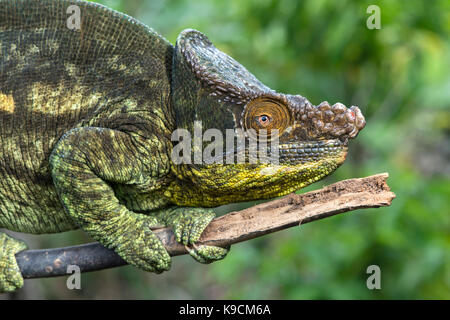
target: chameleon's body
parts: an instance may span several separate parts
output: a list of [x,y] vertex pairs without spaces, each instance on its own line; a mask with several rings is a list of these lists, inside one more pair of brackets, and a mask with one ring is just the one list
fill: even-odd
[[[187,30],[180,34],[175,47],[153,31],[130,17],[92,3],[60,0],[0,1],[0,226],[11,230],[38,234],[60,232],[80,227],[103,245],[113,249],[129,263],[148,271],[161,272],[170,268],[170,257],[151,229],[162,225],[173,226],[178,241],[191,246],[214,216],[209,207],[240,201],[271,198],[289,193],[320,179],[334,171],[345,160],[348,138],[353,138],[364,125],[364,119],[357,107],[347,108],[340,104],[312,106],[304,97],[279,94],[266,87],[239,64],[215,48],[203,34],[193,30]],[[279,130],[280,160],[278,166],[264,163],[248,164],[174,164],[171,158],[172,147],[171,134],[177,128],[185,128],[192,132],[194,120],[202,120],[203,129],[216,128],[222,132],[233,128]],[[26,248],[22,242],[0,232],[0,291],[13,291],[24,283],[13,255]],[[201,262],[209,262],[223,258],[228,251],[222,248],[203,246],[191,250],[192,256]],[[67,21],[75,11],[66,11],[73,4],[80,8],[81,22],[79,29],[69,29]]]

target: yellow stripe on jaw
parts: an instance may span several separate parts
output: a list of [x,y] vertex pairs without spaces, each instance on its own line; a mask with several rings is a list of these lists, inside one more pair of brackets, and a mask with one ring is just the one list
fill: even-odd
[[1,93],[0,94],[0,111],[3,111],[9,113],[13,113],[15,108],[15,105],[14,100],[12,95],[8,95]]
[[[215,207],[224,204],[272,198],[285,195],[300,189],[323,178],[336,170],[346,157],[341,154],[320,160],[296,165],[274,165],[266,164],[252,165],[244,164],[224,165],[218,164],[199,167],[188,170],[183,166],[173,166],[172,170],[180,179],[170,184],[164,192],[164,196],[168,198],[174,203],[181,206]],[[192,181],[184,185],[184,179]]]

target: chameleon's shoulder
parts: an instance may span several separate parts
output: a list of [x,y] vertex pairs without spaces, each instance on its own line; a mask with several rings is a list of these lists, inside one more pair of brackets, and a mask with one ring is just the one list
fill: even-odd
[[29,42],[37,43],[27,39],[45,39],[50,55],[56,50],[52,46],[52,40],[58,48],[58,53],[63,55],[65,59],[87,62],[106,54],[113,55],[132,55],[149,56],[162,60],[168,59],[172,53],[173,47],[166,39],[151,28],[129,16],[99,4],[80,0],[0,0],[0,37],[2,41],[10,37],[20,38],[25,45]]

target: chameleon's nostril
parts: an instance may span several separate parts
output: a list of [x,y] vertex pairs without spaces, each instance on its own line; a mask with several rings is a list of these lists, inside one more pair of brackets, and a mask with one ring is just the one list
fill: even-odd
[[346,119],[348,122],[349,123],[353,123],[355,120],[355,113],[349,109],[346,114]]

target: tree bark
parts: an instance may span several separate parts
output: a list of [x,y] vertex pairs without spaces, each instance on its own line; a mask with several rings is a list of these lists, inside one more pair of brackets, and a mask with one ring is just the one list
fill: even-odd
[[[388,173],[384,173],[363,178],[344,180],[314,191],[303,194],[293,194],[239,211],[229,213],[213,220],[204,231],[197,245],[205,244],[226,247],[236,243],[249,240],[263,235],[349,211],[366,208],[375,208],[390,205],[395,196],[386,183]],[[67,275],[67,266],[76,264],[82,272],[86,272],[121,266],[127,264],[113,251],[107,249],[98,243],[91,243],[71,247],[37,250],[28,250],[18,253],[16,257],[24,278],[32,278],[51,277]],[[186,248],[175,241],[173,232],[168,228],[162,228],[154,231],[162,241],[171,256],[186,254]]]

